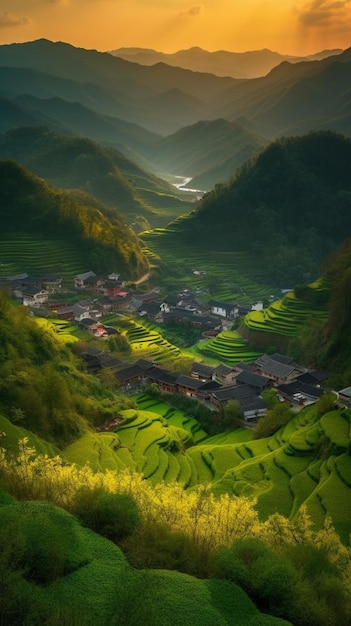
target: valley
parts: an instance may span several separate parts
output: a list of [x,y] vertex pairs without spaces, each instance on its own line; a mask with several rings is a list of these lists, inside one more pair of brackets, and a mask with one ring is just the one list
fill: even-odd
[[1,623],[80,626],[120,624],[166,626],[181,624],[335,626],[350,621],[351,383],[351,227],[350,50],[335,49],[301,57],[264,52],[241,56],[192,49],[172,56],[138,48],[104,53],[44,39],[0,46],[0,221],[0,413]]

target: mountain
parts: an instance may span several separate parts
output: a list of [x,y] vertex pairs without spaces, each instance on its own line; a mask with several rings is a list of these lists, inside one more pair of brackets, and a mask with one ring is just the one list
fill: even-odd
[[309,60],[320,60],[326,57],[337,55],[341,53],[342,49],[326,50],[305,57],[280,54],[267,49],[243,52],[231,52],[222,50],[210,52],[197,47],[166,54],[152,49],[136,48],[120,48],[110,51],[113,55],[129,61],[149,66],[161,62],[173,66],[177,66],[199,72],[210,72],[218,76],[230,76],[234,78],[253,78],[265,75],[274,67],[285,61],[292,63]]
[[268,137],[292,134],[293,129],[302,124],[306,130],[319,129],[328,121],[328,128],[345,133],[349,127],[348,119],[350,108],[351,48],[339,55],[321,60],[294,64],[285,62],[275,68],[265,77],[242,82],[229,89],[224,98],[225,103],[212,116],[234,120],[242,116],[254,123],[257,131]]
[[39,176],[47,180],[56,187],[81,190],[93,195],[119,212],[131,223],[138,217],[144,216],[144,228],[148,225],[162,226],[191,208],[191,204],[177,196],[175,188],[151,173],[141,168],[134,162],[127,158],[120,152],[111,148],[105,148],[86,138],[61,135],[41,126],[15,128],[0,136],[0,158],[9,158],[17,161]]
[[[51,124],[46,124],[51,128],[55,122],[57,128],[65,129],[65,134],[73,134],[88,137],[98,142],[113,146],[123,151],[128,149],[138,152],[145,143],[153,142],[161,137],[157,134],[149,132],[144,128],[137,125],[115,117],[100,114],[78,102],[70,102],[62,98],[56,97],[46,99],[28,95],[17,96],[15,103],[44,119],[51,120]],[[9,125],[6,130],[10,129]],[[23,126],[24,124],[16,124]]]
[[175,225],[175,236],[185,237],[195,245],[216,250],[245,250],[260,256],[268,284],[284,286],[303,281],[303,275],[308,273],[316,278],[320,273],[320,262],[336,248],[351,231],[351,180],[349,174],[351,166],[351,140],[331,132],[320,132],[294,138],[283,138],[271,144],[239,170],[238,174],[204,196],[195,211]]
[[216,184],[225,180],[234,174],[237,168],[267,145],[268,141],[262,137],[242,127],[239,123],[220,119],[211,121],[201,121],[191,126],[182,128],[174,134],[157,141],[147,152],[148,157],[162,172],[173,172],[175,175],[194,178],[188,185],[199,189],[208,190]]
[[103,272],[119,271],[127,278],[136,278],[147,271],[148,263],[142,251],[141,242],[124,220],[115,210],[104,205],[88,194],[80,192],[60,192],[12,160],[1,160],[0,165],[0,174],[2,182],[0,190],[0,215],[3,237],[16,239],[21,232],[31,236],[35,239],[64,240],[71,243],[72,249],[81,255],[81,267],[90,269],[98,273]]
[[[121,118],[144,127],[156,133],[167,134],[176,130],[182,125],[194,123],[199,117],[206,118],[214,102],[219,103],[223,92],[231,85],[235,84],[235,80],[231,78],[217,77],[209,73],[203,74],[165,65],[161,63],[153,67],[147,67],[132,63],[105,53],[77,48],[65,43],[55,43],[45,40],[40,40],[21,44],[0,45],[0,65],[1,95],[11,99],[17,95],[28,94],[43,98],[58,97],[73,102],[78,102],[101,114]],[[177,104],[171,117],[166,115],[164,107],[173,91]]]

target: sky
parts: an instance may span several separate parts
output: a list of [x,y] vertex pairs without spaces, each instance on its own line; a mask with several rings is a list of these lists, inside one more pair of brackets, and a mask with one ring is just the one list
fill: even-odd
[[267,48],[284,54],[299,55],[311,54],[325,49],[340,48],[344,49],[351,46],[351,0],[162,0],[0,0],[0,44],[30,41],[41,38],[69,43],[77,47],[106,51],[122,47],[142,47],[170,53],[195,46],[211,51],[226,50],[237,52]]

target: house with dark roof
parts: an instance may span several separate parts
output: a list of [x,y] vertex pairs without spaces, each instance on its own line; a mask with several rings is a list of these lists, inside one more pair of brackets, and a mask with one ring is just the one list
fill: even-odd
[[234,386],[222,387],[215,391],[211,393],[211,402],[219,409],[230,400],[236,400],[240,403],[241,400],[251,398],[258,397],[258,392],[251,387],[247,385],[236,385]]
[[168,393],[175,393],[178,391],[177,380],[179,376],[179,372],[170,372],[161,368],[155,366],[152,368],[147,370],[147,374],[148,380],[157,384],[161,392]]
[[76,288],[81,289],[89,288],[93,280],[93,284],[96,284],[97,277],[95,273],[91,271],[87,271],[89,272],[82,273],[75,276],[74,280],[74,284]]
[[239,372],[235,367],[231,367],[221,364],[214,368],[213,379],[219,382],[224,386],[228,386],[233,385]]
[[310,385],[306,383],[300,382],[298,379],[293,382],[286,384],[277,386],[277,391],[279,395],[293,404],[303,406],[309,404],[314,403],[326,392],[318,387]]
[[342,389],[343,390],[338,391],[339,400],[340,404],[342,404],[347,407],[351,407],[351,386],[347,387]]
[[191,373],[192,377],[196,378],[205,382],[213,379],[214,369],[214,367],[200,362],[193,362],[192,365],[192,371]]
[[195,379],[189,376],[181,374],[177,377],[176,381],[178,392],[184,395],[192,397],[197,397],[199,388],[203,385],[203,381]]
[[169,312],[163,312],[163,319],[164,323],[173,323],[189,325],[195,328],[214,329],[218,324],[215,318],[211,318],[210,316],[196,314],[193,310],[179,307],[176,307]]
[[269,388],[273,386],[273,382],[269,377],[259,375],[246,370],[242,370],[236,378],[236,384],[240,385],[241,384],[248,385],[255,389],[260,393],[264,390]]
[[248,422],[255,421],[260,417],[264,416],[267,411],[267,406],[264,400],[260,396],[256,396],[252,398],[244,398],[239,401],[243,414],[244,420]]
[[212,299],[208,303],[211,309],[211,313],[218,316],[225,318],[235,319],[239,313],[239,308],[237,304],[224,302]]
[[23,289],[22,294],[22,302],[24,306],[28,306],[30,307],[37,308],[48,302],[49,293],[48,290],[37,287],[28,287]]
[[117,296],[123,289],[125,284],[124,281],[110,280],[108,280],[104,279],[102,283],[99,287],[98,289],[99,293],[100,293],[111,298]]
[[163,313],[161,309],[161,302],[157,301],[150,302],[144,303],[138,308],[138,312],[139,316],[150,321],[157,323],[163,323]]
[[298,366],[294,363],[288,365],[274,359],[267,355],[258,358],[255,362],[258,374],[271,378],[278,385],[289,383],[296,379],[301,373],[301,366]]

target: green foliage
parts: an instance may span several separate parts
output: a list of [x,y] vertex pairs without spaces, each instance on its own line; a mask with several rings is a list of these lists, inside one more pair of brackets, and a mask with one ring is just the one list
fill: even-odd
[[[282,138],[271,144],[250,162],[246,163],[235,177],[217,186],[204,196],[197,210],[179,226],[190,241],[213,248],[231,249],[234,241],[236,249],[249,249],[259,255],[265,270],[265,278],[272,284],[289,287],[296,283],[308,282],[307,277],[318,277],[320,263],[344,238],[350,227],[350,184],[346,175],[351,159],[351,143],[349,139],[331,132],[318,132],[299,137]],[[271,254],[273,248],[276,254]]]
[[266,415],[260,417],[254,430],[254,437],[258,439],[271,436],[290,421],[294,415],[293,411],[289,407],[286,403],[282,403],[278,401],[267,411]]
[[214,570],[215,575],[236,582],[252,597],[261,609],[291,621],[295,626],[303,626],[307,624],[324,626],[345,623],[350,619],[351,609],[350,597],[342,581],[343,572],[332,560],[325,549],[309,543],[286,545],[282,552],[276,552],[269,548],[262,540],[253,538],[237,541],[228,549],[222,549],[216,554]]
[[126,540],[122,542],[121,546],[127,557],[130,564],[139,569],[150,568],[176,570],[197,576],[204,577],[208,572],[208,561],[185,533],[173,531],[164,524],[158,523],[145,523],[137,531],[129,536]]
[[76,497],[73,509],[74,512],[82,523],[101,535],[118,543],[132,533],[140,525],[140,513],[136,503],[132,496],[128,494],[112,494],[100,489],[94,490],[82,488],[78,493]]
[[140,241],[125,223],[122,217],[113,210],[98,202],[95,198],[81,192],[59,192],[14,162],[3,160],[0,164],[0,172],[5,182],[0,191],[1,219],[7,233],[19,232],[19,225],[23,232],[54,239],[65,238],[81,251],[82,265],[87,265],[97,272],[107,272],[116,267],[127,277],[135,277],[146,271],[148,264],[143,254]]

